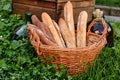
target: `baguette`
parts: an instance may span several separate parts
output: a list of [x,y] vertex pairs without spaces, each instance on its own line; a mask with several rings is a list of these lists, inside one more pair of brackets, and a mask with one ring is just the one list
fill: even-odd
[[65,44],[65,43],[62,36],[59,25],[53,20],[52,20],[55,27],[61,40],[64,47],[66,47]]
[[87,21],[88,15],[86,11],[82,11],[82,13],[81,11],[78,18],[77,27],[77,47],[85,47],[86,45],[86,35]]
[[48,39],[42,31],[42,30],[36,28],[37,26],[30,24],[28,26],[28,30],[31,26],[33,30],[37,33],[39,37],[41,42],[47,45],[53,46],[57,46],[58,45]]
[[76,46],[74,42],[74,39],[70,37],[72,37],[72,36],[69,29],[68,28],[66,23],[64,19],[62,18],[59,19],[59,24],[61,32],[63,36],[63,38],[65,41],[67,47],[70,48],[75,48]]
[[64,47],[58,33],[54,25],[50,16],[45,12],[43,13],[42,14],[42,20],[47,26],[50,30],[52,34],[54,39],[55,39],[55,41],[59,46]]
[[31,20],[32,18],[32,23],[41,29],[41,32],[42,30],[45,34],[46,33],[45,29],[46,28],[42,27],[41,23],[37,17],[36,15],[32,15]]
[[48,27],[42,22],[40,22],[36,15],[32,15],[31,20],[32,18],[32,23],[38,27],[39,27],[39,28],[51,41],[55,42],[55,41]]
[[72,34],[71,38],[73,38],[74,42],[74,44],[76,44],[75,35],[75,31],[74,22],[73,11],[73,7],[71,2],[69,1],[65,4],[64,9],[64,18],[67,24],[71,34]]

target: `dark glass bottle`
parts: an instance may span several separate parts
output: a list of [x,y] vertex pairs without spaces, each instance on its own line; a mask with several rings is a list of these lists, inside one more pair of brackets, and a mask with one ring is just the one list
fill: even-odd
[[[106,35],[107,42],[107,46],[112,47],[113,45],[113,29],[109,22],[106,21],[104,15],[103,16],[103,11],[99,10],[101,9],[96,9],[93,13],[93,19],[98,18],[103,18],[105,20],[107,27],[107,37]],[[94,25],[91,31],[97,34],[103,35],[102,34],[104,30],[103,26],[101,21],[97,21]],[[93,21],[89,22],[90,23]]]
[[11,39],[13,40],[16,39],[22,39],[28,37],[27,30],[27,24],[32,23],[31,18],[32,14],[30,12],[26,12],[25,15],[24,24],[21,26],[17,28],[13,31]]

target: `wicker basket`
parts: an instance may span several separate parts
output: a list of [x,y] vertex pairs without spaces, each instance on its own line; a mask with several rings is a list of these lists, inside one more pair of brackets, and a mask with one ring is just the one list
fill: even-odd
[[[42,58],[44,57],[45,58],[48,60],[49,57],[54,57],[55,59],[55,61],[51,63],[59,65],[64,64],[67,68],[68,66],[68,74],[75,75],[79,73],[82,73],[88,69],[91,64],[92,64],[94,60],[100,52],[107,42],[106,41],[106,37],[107,29],[105,21],[101,18],[97,18],[95,19],[94,19],[92,23],[88,26],[87,37],[87,46],[83,48],[64,48],[51,46],[42,44],[40,41],[40,39],[38,35],[37,35],[35,31],[32,27],[30,28],[28,28],[31,44],[33,45],[39,57]],[[104,31],[102,35],[95,34],[91,32],[91,28],[95,23],[96,21],[100,21],[102,22],[104,27]]]

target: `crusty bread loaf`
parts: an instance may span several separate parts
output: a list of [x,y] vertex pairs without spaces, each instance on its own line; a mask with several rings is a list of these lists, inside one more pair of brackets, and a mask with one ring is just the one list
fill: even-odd
[[39,28],[51,41],[55,42],[54,38],[53,38],[52,34],[47,26],[42,22],[38,19],[36,15],[32,15],[31,20],[32,18],[32,23],[38,27],[39,27]]
[[37,33],[39,37],[41,42],[47,45],[53,46],[57,46],[58,45],[48,39],[43,32],[39,29],[37,29],[37,26],[30,24],[28,26],[28,30],[31,26],[34,31],[34,33]]
[[81,11],[78,18],[77,29],[77,47],[85,47],[86,45],[86,35],[87,21],[88,15],[86,11],[82,11],[82,13]]
[[76,44],[75,35],[75,31],[74,22],[73,11],[73,7],[71,2],[69,1],[65,4],[64,9],[64,18],[67,24],[71,34],[72,34],[71,37],[72,39],[73,37],[74,43],[75,44]]
[[75,48],[76,46],[74,42],[74,39],[73,39],[69,29],[64,19],[62,18],[59,19],[59,24],[61,32],[63,36],[63,38],[65,42],[67,47],[70,48]]
[[54,25],[50,16],[45,12],[43,12],[42,15],[42,20],[47,26],[50,30],[55,40],[55,41],[59,46],[64,47],[58,33]]
[[64,47],[66,47],[65,44],[64,39],[63,41],[63,37],[61,33],[59,25],[53,20],[52,20],[55,27],[61,40]]
[[36,15],[32,15],[31,17],[32,23],[41,29],[41,32],[42,30],[45,34],[46,33],[45,29],[46,28],[42,27],[41,23],[37,17]]

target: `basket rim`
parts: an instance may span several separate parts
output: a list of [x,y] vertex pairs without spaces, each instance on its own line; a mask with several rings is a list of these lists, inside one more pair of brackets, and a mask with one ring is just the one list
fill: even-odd
[[[104,46],[107,42],[105,37],[102,37],[104,38],[100,38],[102,39],[100,40],[96,43],[94,43],[91,45],[85,47],[81,47],[71,48],[56,46],[51,46],[43,44],[42,44],[38,47],[44,49],[48,50],[46,49],[53,50],[62,51],[60,50],[65,51],[83,51],[92,49],[99,46]],[[96,36],[101,37],[101,36],[96,34],[90,33],[88,34],[92,34]],[[103,44],[100,43],[104,42],[103,43]]]

